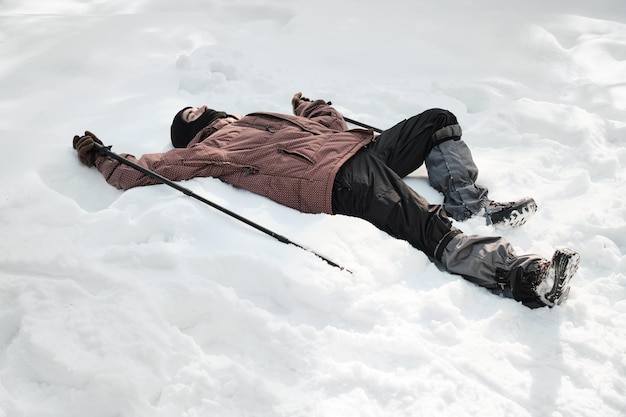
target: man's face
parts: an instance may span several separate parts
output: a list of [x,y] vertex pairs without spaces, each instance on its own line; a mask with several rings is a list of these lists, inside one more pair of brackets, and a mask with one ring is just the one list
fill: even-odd
[[190,123],[192,122],[202,115],[208,108],[206,105],[204,105],[200,107],[195,107],[188,109],[185,110],[182,115],[182,118],[185,122]]

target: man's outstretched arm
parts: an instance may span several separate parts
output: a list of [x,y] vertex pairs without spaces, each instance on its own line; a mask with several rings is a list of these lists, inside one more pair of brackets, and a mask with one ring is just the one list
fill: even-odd
[[[145,154],[138,159],[132,155],[126,154],[119,155],[172,181],[180,181],[198,177],[218,177],[249,169],[248,167],[233,163],[227,160],[226,152],[217,148],[202,146],[195,146],[188,148],[173,149],[164,153]],[[138,186],[158,184],[160,182],[136,169],[108,156],[98,154],[94,148],[94,142],[102,145],[102,142],[92,133],[87,130],[83,136],[75,136],[73,140],[73,147],[77,150],[79,159],[84,165],[91,167],[95,166],[102,174],[107,182],[116,188],[126,190]]]

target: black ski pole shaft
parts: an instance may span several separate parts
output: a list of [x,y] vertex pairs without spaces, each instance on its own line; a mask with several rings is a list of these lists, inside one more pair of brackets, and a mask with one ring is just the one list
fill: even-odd
[[380,129],[355,120],[349,118],[344,116],[344,120],[347,122],[363,128],[370,129],[378,133],[384,132]]
[[290,244],[313,254],[326,262],[330,265],[346,271],[352,274],[352,272],[327,258],[319,254],[314,251],[300,245],[283,236],[272,231],[236,213],[221,206],[166,178],[157,173],[127,159],[112,151],[110,146],[104,146],[94,142],[94,149],[101,154],[106,155],[116,160],[141,172],[150,177],[183,193],[188,196],[193,198],[216,209],[221,212],[238,220],[268,235],[285,244]]

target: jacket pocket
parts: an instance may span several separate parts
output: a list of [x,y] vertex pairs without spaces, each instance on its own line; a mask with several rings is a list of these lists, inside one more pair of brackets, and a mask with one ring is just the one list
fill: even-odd
[[245,166],[243,171],[244,173],[244,175],[255,175],[259,173],[259,168],[252,166]]
[[296,151],[288,150],[283,148],[279,148],[278,151],[280,154],[289,156],[310,164],[314,164],[314,163],[313,159],[306,155],[302,153]]

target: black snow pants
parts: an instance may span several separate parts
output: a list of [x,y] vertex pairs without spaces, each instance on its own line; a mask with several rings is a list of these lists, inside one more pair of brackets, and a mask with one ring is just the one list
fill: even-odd
[[[465,144],[460,138],[461,130],[454,115],[447,110],[431,109],[404,121],[384,132],[373,143],[356,154],[341,167],[335,179],[332,198],[334,213],[362,218],[394,237],[405,240],[431,258],[439,262],[445,269],[481,286],[505,294],[534,307],[540,306],[532,289],[523,282],[524,271],[537,269],[542,258],[536,255],[516,255],[510,243],[501,237],[467,236],[453,226],[446,211],[460,221],[477,212],[486,200],[487,190],[474,183],[478,171]],[[444,205],[432,205],[404,182],[402,178],[419,168],[425,162],[427,166],[430,184],[444,194]]]
[[363,218],[394,237],[405,240],[431,257],[440,260],[443,249],[457,232],[448,217],[443,206],[431,204],[407,185],[402,179],[422,165],[435,146],[449,140],[459,140],[461,133],[455,116],[451,112],[440,109],[430,109],[398,124],[390,129],[385,131],[370,145],[360,151],[343,165],[336,177],[333,192],[333,209],[335,213]]

